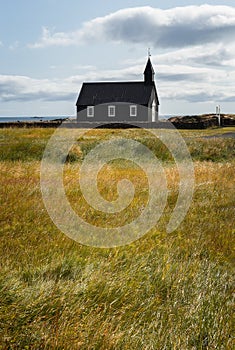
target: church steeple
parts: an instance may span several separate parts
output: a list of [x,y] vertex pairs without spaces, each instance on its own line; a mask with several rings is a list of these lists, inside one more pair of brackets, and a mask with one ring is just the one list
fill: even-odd
[[150,55],[148,58],[148,59],[144,72],[144,81],[146,85],[152,85],[154,82],[154,75],[155,73],[150,59]]

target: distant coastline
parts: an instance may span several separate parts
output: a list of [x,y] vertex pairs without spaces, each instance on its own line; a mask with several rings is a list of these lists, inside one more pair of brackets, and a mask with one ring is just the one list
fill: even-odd
[[[221,113],[220,117],[214,114],[204,114],[202,115],[180,116],[161,115],[159,118],[159,122],[157,122],[151,127],[165,127],[166,120],[168,120],[178,129],[206,129],[212,127],[216,127],[223,126],[221,127],[235,126],[235,114],[230,114],[226,115]],[[24,116],[16,117],[8,117],[0,116],[0,128],[32,128],[36,127],[43,128],[58,127],[65,121],[67,127],[74,127],[74,122],[77,121],[75,116],[42,116],[22,117]],[[83,128],[98,127],[105,127],[105,125],[97,125],[93,122],[76,122],[77,127]],[[106,127],[119,128],[126,128],[126,125],[121,125],[118,123],[113,123],[108,126],[108,122]],[[138,127],[149,127],[148,123],[134,123]]]
[[0,123],[14,122],[43,122],[61,120],[71,119],[74,117],[62,116],[0,116]]
[[[60,116],[56,115],[58,116],[0,116],[0,123],[15,122],[13,123],[22,122],[44,122],[62,120],[68,120],[66,119],[73,121],[76,119],[76,116]],[[161,120],[168,119],[174,117],[174,115],[160,115],[159,118]]]

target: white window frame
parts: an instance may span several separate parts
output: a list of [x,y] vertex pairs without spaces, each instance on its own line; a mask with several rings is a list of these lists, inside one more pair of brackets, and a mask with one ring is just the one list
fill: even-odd
[[[130,117],[136,117],[137,115],[137,105],[130,105]],[[134,113],[133,111],[134,109]]]
[[87,116],[88,118],[93,117],[94,117],[94,106],[87,106]]
[[108,117],[115,117],[116,112],[115,107],[114,105],[110,105],[109,107],[108,105]]

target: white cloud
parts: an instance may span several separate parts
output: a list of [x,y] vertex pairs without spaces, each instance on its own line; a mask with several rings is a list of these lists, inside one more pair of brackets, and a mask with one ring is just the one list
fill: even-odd
[[235,46],[233,45],[228,46],[221,44],[213,44],[197,45],[192,47],[188,47],[175,50],[172,50],[158,56],[158,63],[173,65],[171,64],[187,64],[193,66],[220,67],[235,68],[234,55],[235,57]]
[[[235,78],[235,45],[225,46],[220,44],[214,44],[200,45],[177,49],[166,52],[165,50],[157,55],[152,55],[152,61],[156,74],[156,81],[161,101],[163,100],[163,105],[167,106],[167,101],[177,100],[191,103],[210,101],[213,103],[235,101],[235,88],[234,84]],[[85,81],[108,81],[131,80],[142,80],[146,59],[127,60],[121,69],[112,69],[103,70],[93,66],[89,66],[77,65],[72,68],[80,73],[63,79],[35,79],[26,76],[0,75],[0,101],[4,102],[15,101],[67,101],[73,106],[82,83]],[[57,69],[58,67],[51,67]]]
[[21,101],[23,102],[39,100],[46,101],[55,101],[59,100],[72,102],[76,95],[74,87],[64,81],[43,79],[34,79],[30,77],[25,76],[5,75],[0,75],[0,101],[4,102]]
[[[84,23],[78,30],[70,32],[54,32],[44,26],[40,40],[28,46],[35,49],[58,46],[62,47],[86,44],[92,42],[96,44],[117,42],[122,43],[128,43],[128,47],[140,44],[145,47],[150,46],[154,48],[152,52],[157,52],[156,56],[152,55],[152,60],[156,73],[156,81],[162,105],[166,106],[173,101],[177,101],[179,107],[184,100],[189,105],[196,103],[206,103],[235,102],[235,88],[234,84],[235,76],[235,7],[202,5],[181,7],[165,10],[149,7],[143,7],[124,9],[103,17],[96,18]],[[63,79],[36,79],[20,76],[0,76],[0,101],[68,101],[72,106],[75,102],[77,94],[83,81],[108,81],[131,80],[143,80],[142,74],[146,60],[142,58],[120,62],[122,69],[103,69],[90,65],[82,65],[78,63],[71,67],[74,72],[79,73]],[[55,72],[62,67],[51,65],[50,67]]]
[[[162,54],[152,58],[156,71],[156,81],[159,92],[160,98],[172,100],[182,100],[190,102],[217,101],[233,101],[235,94],[235,88],[233,83],[235,79],[235,70],[226,71],[220,68],[196,66],[187,65],[187,57],[185,57],[185,62],[174,62],[174,57],[165,64],[166,54]],[[74,104],[83,81],[89,81],[143,80],[142,74],[145,63],[137,62],[136,64],[130,63],[129,66],[119,70],[99,70],[94,68],[89,71],[85,71],[81,70],[81,74],[68,77],[64,79],[35,79],[25,76],[0,75],[0,101],[4,102],[17,101],[25,102],[38,100],[45,101],[68,101],[72,104]],[[189,53],[189,60],[191,56]]]
[[229,42],[234,41],[235,33],[235,7],[221,6],[202,5],[200,6],[194,6],[178,7],[165,10],[149,7],[142,7],[123,9],[103,17],[96,18],[83,24],[83,26],[76,31],[70,32],[52,32],[47,28],[43,28],[41,38],[35,43],[29,46],[33,48],[42,48],[52,46],[60,46],[79,45],[88,41],[107,40],[118,42],[144,43],[148,43],[156,47],[163,47],[161,48],[173,47],[177,48],[206,43],[221,42]]
[[40,48],[52,46],[64,46],[73,45],[74,43],[73,36],[75,36],[71,33],[57,33],[51,34],[50,30],[48,28],[44,27],[42,29],[42,35],[40,41],[32,45],[29,45],[30,47],[35,48]]
[[235,87],[233,83],[235,76],[235,61],[231,59],[235,53],[234,49],[229,50],[224,54],[222,47],[209,45],[208,50],[200,46],[177,50],[173,52],[164,53],[153,57],[157,73],[157,82],[160,94],[164,99],[175,100],[182,100],[195,103],[206,102],[216,102],[234,99],[235,93]]

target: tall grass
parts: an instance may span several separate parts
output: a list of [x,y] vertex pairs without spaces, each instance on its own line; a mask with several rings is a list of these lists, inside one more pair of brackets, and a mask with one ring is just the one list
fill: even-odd
[[[99,349],[103,350],[116,349],[233,349],[233,329],[232,314],[234,271],[234,197],[235,187],[233,150],[228,147],[225,155],[221,145],[230,140],[218,140],[217,145],[211,140],[198,139],[204,145],[200,150],[203,159],[209,148],[215,148],[217,156],[212,159],[195,161],[196,187],[191,207],[183,222],[175,232],[167,235],[165,229],[177,198],[179,180],[176,165],[168,158],[163,158],[169,191],[168,202],[159,224],[142,238],[128,246],[111,249],[100,249],[83,246],[71,240],[60,232],[51,221],[43,205],[40,190],[40,159],[46,142],[53,130],[1,130],[1,141],[9,145],[9,153],[4,153],[6,145],[1,148],[0,176],[1,222],[0,233],[1,267],[0,284],[0,349]],[[65,166],[64,181],[67,194],[74,210],[95,225],[101,225],[107,217],[96,215],[86,204],[77,185],[77,173],[86,150],[86,141],[90,144],[99,140],[112,137],[119,133],[126,136],[141,138],[140,131],[96,130],[83,140],[85,149],[80,148],[79,142],[71,152],[77,152],[77,158],[68,161]],[[145,202],[147,197],[147,182],[140,169],[120,162],[110,165],[99,174],[99,185],[102,193],[108,200],[115,196],[115,183],[119,178],[128,176],[136,185],[138,195],[125,217],[112,217],[112,224],[128,222],[132,215],[138,215],[139,205]],[[40,144],[41,150],[29,156],[28,149],[22,152],[21,143],[27,143],[33,149],[34,144]],[[194,147],[196,141],[193,137],[189,142],[189,147]],[[151,140],[145,139],[149,146],[157,148]]]
[[[47,141],[54,131],[52,128],[40,129],[19,129],[2,129],[0,133],[0,161],[15,161],[19,160],[24,162],[36,160],[41,160]],[[161,161],[173,161],[172,156],[164,144],[152,134],[140,129],[113,130],[99,129],[94,129],[89,131],[75,143],[67,158],[67,162],[82,161],[92,148],[94,148],[99,142],[111,139],[120,136],[126,138],[130,138],[139,141],[148,147]],[[202,137],[213,134],[221,134],[235,129],[233,128],[226,128],[224,129],[216,129],[202,131],[186,130],[180,132],[185,139],[193,160],[204,161],[218,161],[223,162],[233,160],[235,156],[235,138],[226,138],[206,139]]]

